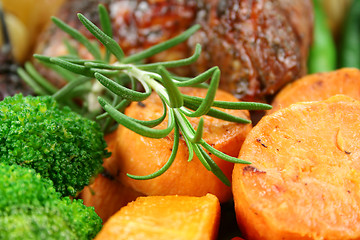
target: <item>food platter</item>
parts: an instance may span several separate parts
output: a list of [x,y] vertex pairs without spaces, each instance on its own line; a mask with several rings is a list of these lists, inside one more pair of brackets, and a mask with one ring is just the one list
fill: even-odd
[[[44,172],[65,200],[68,196],[84,203],[83,208],[96,212],[93,223],[102,218],[104,226],[84,226],[82,233],[93,239],[95,228],[102,229],[99,239],[114,236],[137,233],[144,234],[160,228],[161,210],[154,216],[135,212],[148,204],[153,204],[154,215],[160,202],[168,199],[181,205],[186,197],[194,197],[193,201],[216,201],[211,216],[204,210],[193,210],[214,219],[208,227],[198,229],[198,234],[210,239],[274,239],[292,239],[303,236],[313,239],[334,236],[344,239],[358,236],[356,209],[353,218],[346,214],[339,216],[345,230],[321,225],[316,217],[310,214],[308,223],[297,212],[305,201],[291,195],[290,182],[303,183],[303,175],[332,186],[335,180],[328,177],[319,178],[337,161],[322,162],[339,151],[347,160],[339,174],[349,168],[350,173],[340,178],[349,189],[347,194],[337,193],[343,200],[328,202],[330,192],[324,190],[320,201],[329,205],[344,204],[344,209],[357,207],[356,183],[359,171],[355,156],[359,150],[351,143],[356,135],[348,133],[357,123],[356,114],[347,115],[344,109],[351,109],[355,113],[358,107],[357,79],[360,75],[354,52],[358,50],[352,25],[358,26],[357,3],[336,1],[343,11],[331,18],[332,1],[259,1],[251,3],[244,1],[109,1],[36,1],[1,1],[5,13],[2,17],[4,64],[2,97],[8,96],[0,105],[3,128],[1,158],[33,169],[43,177]],[[137,224],[142,226],[143,216],[158,223],[146,229],[130,230]],[[282,224],[283,211],[292,201],[296,202],[288,212],[295,212],[289,218],[290,224]],[[273,197],[272,192],[282,200],[270,210],[264,207],[277,201],[265,202]],[[70,117],[41,120],[47,114],[65,115],[75,113]],[[313,181],[305,181],[299,192],[311,190]],[[320,158],[310,153],[313,145],[319,144]],[[98,159],[104,163],[88,171],[93,159]],[[334,119],[328,130],[322,120],[330,116]],[[44,4],[49,7],[47,12],[36,9],[37,4]],[[48,131],[61,134],[60,140],[55,141]],[[282,160],[282,151],[287,152],[290,160]],[[70,143],[77,138],[85,139],[83,143]],[[86,174],[87,180],[71,180]],[[316,212],[310,204],[304,211]],[[315,136],[310,134],[321,128],[321,133]],[[329,208],[329,215],[336,216],[334,209]],[[51,170],[47,170],[43,162],[48,162]],[[17,135],[16,141],[12,142],[11,134]],[[115,222],[128,218],[132,220],[119,223]],[[36,135],[24,138],[26,132]],[[34,137],[44,144],[35,144]],[[356,226],[345,225],[352,220]],[[348,96],[333,96],[341,93]],[[89,125],[96,130],[88,130]]]

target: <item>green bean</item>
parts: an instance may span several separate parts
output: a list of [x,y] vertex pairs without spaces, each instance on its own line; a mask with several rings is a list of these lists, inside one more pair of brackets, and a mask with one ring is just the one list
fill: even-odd
[[327,22],[325,13],[319,0],[313,0],[314,12],[314,31],[313,35],[314,39],[312,44],[310,50],[308,61],[308,73],[325,72],[331,71],[336,69],[336,64],[337,60],[336,51],[335,41],[334,40]]
[[354,0],[345,19],[340,40],[339,67],[355,67],[360,69],[360,0]]

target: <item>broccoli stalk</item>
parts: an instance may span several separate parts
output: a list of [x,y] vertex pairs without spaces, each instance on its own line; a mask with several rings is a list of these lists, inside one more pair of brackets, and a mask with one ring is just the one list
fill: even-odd
[[90,183],[91,178],[97,175],[102,169],[102,159],[109,156],[103,134],[98,124],[71,111],[68,107],[60,108],[54,99],[50,96],[45,96],[35,97],[18,94],[14,96],[5,98],[0,104],[0,162],[5,163],[10,165],[15,164],[33,169],[43,177],[47,178],[53,181],[54,187],[62,196],[74,196],[86,186]]
[[93,239],[100,230],[102,226],[102,220],[95,212],[93,207],[86,207],[81,200],[72,200],[68,197],[61,198],[60,193],[56,192],[51,181],[42,177],[33,170],[16,165],[7,165],[0,162],[0,239],[67,239]]

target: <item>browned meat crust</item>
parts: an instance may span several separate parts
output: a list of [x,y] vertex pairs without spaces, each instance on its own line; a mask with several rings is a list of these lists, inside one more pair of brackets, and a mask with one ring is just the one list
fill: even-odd
[[[134,53],[177,35],[195,23],[201,24],[202,28],[185,43],[154,57],[149,61],[160,61],[183,58],[189,56],[198,42],[203,45],[203,52],[198,62],[193,67],[174,71],[180,74],[193,75],[212,66],[219,66],[222,72],[221,88],[232,93],[240,99],[249,100],[263,101],[265,97],[270,96],[287,83],[303,76],[306,72],[306,59],[312,36],[312,6],[310,0],[260,0],[256,1],[246,0],[139,0],[102,0],[110,12],[113,24],[114,36],[127,54]],[[99,1],[88,1],[72,0],[67,3],[59,13],[59,17],[85,32],[76,17],[74,12],[82,12],[97,24],[96,6]],[[39,48],[42,53],[49,55],[56,55],[65,51],[58,42],[63,38],[58,35],[58,30],[50,30],[46,43]]]

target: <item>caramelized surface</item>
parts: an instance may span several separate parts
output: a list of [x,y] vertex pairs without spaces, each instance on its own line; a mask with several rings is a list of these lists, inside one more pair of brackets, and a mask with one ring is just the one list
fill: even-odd
[[[165,173],[158,177],[150,180],[134,180],[125,175],[128,173],[135,175],[148,175],[160,169],[167,161],[172,151],[173,143],[173,134],[161,139],[154,139],[141,136],[124,127],[120,126],[117,130],[116,137],[117,144],[115,149],[116,153],[116,157],[112,158],[105,162],[105,166],[115,178],[121,181],[126,185],[131,186],[133,189],[146,195],[179,195],[202,196],[207,193],[211,193],[217,196],[221,202],[228,201],[231,197],[231,188],[226,186],[211,172],[207,170],[195,155],[191,162],[188,162],[189,153],[184,139],[181,137],[177,155],[171,167]],[[251,124],[243,124],[233,123],[206,116],[204,116],[204,130],[203,139],[215,148],[229,155],[236,157],[240,149],[241,145],[251,128]],[[125,115],[142,120],[149,120],[159,118],[163,112],[162,104],[159,98],[155,95],[151,95],[149,98],[139,104],[134,102],[126,109]],[[230,180],[233,164],[211,155],[213,159],[223,171]],[[204,97],[206,93],[206,89],[186,88],[182,90],[184,94]],[[226,101],[236,101],[236,98],[227,93],[219,90],[215,99]],[[227,112],[243,118],[249,118],[248,111],[227,110]],[[196,128],[199,118],[188,118],[192,125]],[[164,121],[158,128],[165,128],[168,121]]]
[[317,73],[305,76],[288,85],[277,94],[272,103],[273,108],[267,112],[271,113],[297,102],[312,101],[324,100],[336,94],[343,94],[351,97],[360,100],[360,70],[355,68],[343,68],[331,72],[323,73]]
[[[123,48],[126,54],[138,52],[177,35],[195,24],[199,24],[203,27],[186,42],[153,57],[149,61],[164,61],[185,58],[191,55],[194,50],[196,43],[201,43],[203,51],[201,57],[193,66],[179,69],[172,69],[177,73],[183,75],[195,75],[213,66],[219,66],[222,72],[220,87],[225,90],[244,100],[262,100],[266,97],[273,94],[286,84],[306,74],[306,62],[309,46],[312,39],[312,5],[310,0],[298,1],[281,0],[269,1],[262,0],[258,1],[234,0],[227,1],[213,0],[192,0],[186,1],[168,0],[115,0],[87,1],[73,0],[64,5],[59,17],[90,37],[88,33],[76,18],[76,12],[81,12],[87,17],[99,25],[96,9],[97,2],[104,3],[109,9],[113,23],[114,37]],[[38,51],[46,55],[53,56],[63,54],[65,50],[62,42],[64,35],[58,30],[53,28],[48,31],[47,37],[39,43]],[[83,48],[79,48],[85,58],[88,54]]]
[[207,240],[216,239],[220,213],[220,204],[216,197],[208,193],[206,196],[200,197],[176,196],[158,196],[140,197],[135,201],[130,203],[112,216],[95,239],[100,240],[124,239],[128,240],[143,239],[166,240],[170,239],[179,240]]
[[249,239],[360,239],[360,148],[358,144],[360,137],[360,102],[343,95],[338,95],[324,101],[294,104],[265,117],[252,129],[245,141],[238,157],[253,162],[251,166],[235,165],[233,173],[233,190],[236,212],[239,226]]

